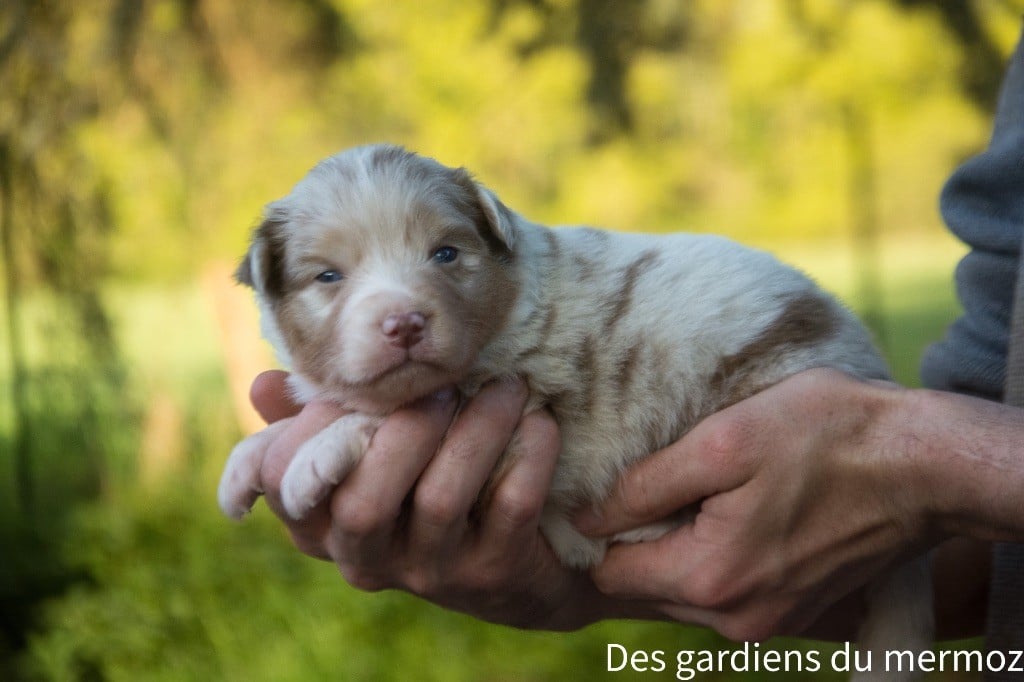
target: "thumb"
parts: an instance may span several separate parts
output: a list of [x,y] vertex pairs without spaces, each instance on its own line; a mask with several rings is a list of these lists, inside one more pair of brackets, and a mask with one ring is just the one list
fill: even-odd
[[259,414],[268,424],[298,414],[302,406],[292,400],[287,381],[289,374],[281,370],[270,370],[261,373],[254,380],[250,389],[250,400]]
[[679,510],[717,493],[736,488],[750,478],[753,469],[752,460],[745,455],[750,449],[745,438],[735,436],[742,431],[730,427],[727,410],[704,421],[678,441],[634,464],[621,475],[607,499],[597,507],[583,510],[574,520],[576,527],[587,536],[608,536],[664,519]]

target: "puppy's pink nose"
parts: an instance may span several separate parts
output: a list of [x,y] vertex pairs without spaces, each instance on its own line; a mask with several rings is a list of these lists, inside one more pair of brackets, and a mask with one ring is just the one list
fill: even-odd
[[407,348],[414,346],[422,340],[426,321],[424,315],[419,312],[408,312],[404,313],[394,313],[387,316],[381,324],[381,331],[392,345]]

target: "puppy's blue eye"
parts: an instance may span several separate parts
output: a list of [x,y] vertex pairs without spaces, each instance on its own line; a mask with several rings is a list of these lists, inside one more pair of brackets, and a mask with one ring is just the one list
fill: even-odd
[[316,281],[322,283],[332,283],[340,281],[343,277],[339,271],[333,270],[328,270],[318,274],[315,278]]
[[435,262],[442,264],[446,264],[455,261],[458,255],[458,251],[455,247],[447,246],[442,246],[435,251],[432,257]]

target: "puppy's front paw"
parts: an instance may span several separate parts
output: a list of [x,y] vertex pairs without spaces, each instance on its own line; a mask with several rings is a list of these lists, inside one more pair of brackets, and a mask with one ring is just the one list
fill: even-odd
[[576,569],[585,569],[597,564],[603,559],[607,545],[606,540],[590,538],[583,535],[574,527],[566,517],[554,514],[546,515],[541,523],[541,528],[548,542],[563,565]]
[[218,488],[218,503],[223,512],[231,518],[238,520],[248,513],[261,493],[260,479],[262,463],[269,445],[291,420],[285,419],[274,423],[257,433],[249,436],[237,444],[227,460]]
[[300,447],[285,473],[281,483],[282,503],[287,514],[295,520],[303,518],[309,510],[325,498],[336,485],[341,482],[366,451],[372,437],[380,423],[380,419],[358,414],[350,414],[338,419]]

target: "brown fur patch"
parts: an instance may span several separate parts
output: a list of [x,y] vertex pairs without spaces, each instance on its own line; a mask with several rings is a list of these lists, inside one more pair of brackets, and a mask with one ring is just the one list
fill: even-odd
[[582,414],[588,414],[592,412],[595,399],[597,377],[600,366],[600,361],[597,350],[597,342],[592,335],[587,335],[583,340],[575,355],[575,364],[579,378],[580,394],[575,408]]
[[539,329],[537,333],[536,341],[530,346],[518,354],[517,361],[545,351],[552,331],[558,318],[557,306],[549,302],[543,309],[544,311],[535,313],[537,317],[541,320]]
[[479,231],[479,235],[484,241],[493,256],[502,260],[510,260],[514,254],[502,234],[502,227],[494,221],[513,222],[510,211],[499,201],[494,201],[496,214],[491,216],[481,203],[479,195],[481,191],[470,173],[464,167],[452,170],[448,169],[450,190],[448,189],[446,198],[457,211],[469,218]]
[[[235,276],[238,282],[260,290],[271,300],[279,300],[285,292],[285,246],[284,221],[271,219],[266,219],[255,231],[252,245],[236,271]],[[259,262],[253,262],[254,257]],[[257,275],[261,281],[256,281]]]
[[713,409],[717,410],[736,403],[768,387],[773,381],[765,376],[762,370],[766,359],[782,356],[789,350],[808,346],[824,340],[836,332],[837,327],[834,313],[827,300],[814,293],[804,293],[789,300],[775,321],[738,352],[722,358],[710,381],[711,395],[718,397]]
[[609,241],[610,237],[609,233],[603,230],[591,227],[580,228],[587,238],[597,243],[605,244]]
[[576,281],[581,282],[592,279],[596,268],[595,262],[578,254],[573,254],[573,264],[575,268],[576,276]]
[[613,307],[609,316],[605,319],[604,326],[605,333],[610,333],[624,316],[632,304],[633,296],[633,291],[640,276],[658,261],[659,255],[657,251],[647,250],[642,253],[628,266],[624,269],[622,284],[613,298]]
[[644,341],[639,341],[627,349],[616,361],[611,383],[614,388],[616,394],[620,396],[626,396],[633,381],[638,364],[639,359],[645,345]]
[[544,230],[543,234],[548,246],[548,254],[553,260],[558,261],[561,252],[561,248],[559,244],[556,236],[552,230]]

